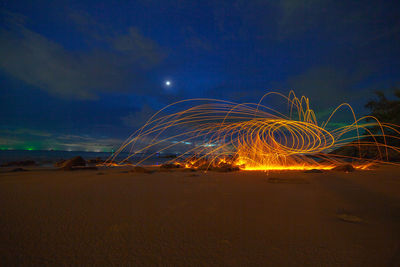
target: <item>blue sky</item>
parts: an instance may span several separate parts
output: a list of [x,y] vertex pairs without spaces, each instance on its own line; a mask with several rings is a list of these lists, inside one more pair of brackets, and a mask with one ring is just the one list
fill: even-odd
[[[0,147],[11,149],[32,147],[38,149],[109,150],[128,136],[157,110],[176,100],[199,97],[219,98],[239,102],[256,102],[267,91],[287,92],[292,89],[298,94],[310,97],[311,105],[321,116],[342,102],[350,102],[361,116],[367,112],[363,106],[372,96],[375,90],[389,91],[399,85],[400,59],[400,3],[396,1],[335,1],[331,0],[225,1],[157,1],[153,0],[131,1],[5,1],[0,2],[0,105]],[[167,79],[173,83],[169,88],[164,85]]]

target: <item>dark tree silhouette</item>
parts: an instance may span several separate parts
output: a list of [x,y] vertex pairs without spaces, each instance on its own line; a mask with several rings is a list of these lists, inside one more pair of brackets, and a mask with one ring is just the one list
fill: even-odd
[[[360,156],[364,158],[394,161],[399,162],[400,160],[400,153],[391,147],[400,147],[400,141],[398,132],[385,128],[384,133],[386,138],[383,138],[381,128],[378,126],[371,126],[369,129],[374,136],[368,134],[358,141],[354,141],[331,152],[332,154],[339,155],[356,157]],[[378,119],[380,122],[400,125],[400,89],[394,89],[395,99],[388,99],[382,91],[375,92],[377,99],[371,100],[364,106],[370,110],[370,115]],[[380,144],[385,144],[389,146],[386,151],[383,146],[376,145],[376,141]],[[373,118],[368,120],[372,123],[376,121]],[[359,141],[364,144],[360,147],[358,145]],[[398,131],[400,127],[393,127]],[[383,151],[385,154],[381,155]]]
[[[365,106],[371,111],[370,115],[376,117],[380,122],[393,124],[400,125],[400,89],[396,88],[394,90],[395,99],[388,99],[382,91],[375,92],[377,99],[369,101]],[[386,139],[386,144],[398,147],[400,144],[399,134],[394,131],[386,129],[385,131]],[[380,127],[375,126],[370,129],[376,134],[382,133]],[[382,138],[378,137],[377,140],[383,142]],[[398,130],[400,128],[394,127]]]
[[400,89],[394,89],[394,95],[398,98],[394,100],[387,99],[384,93],[380,91],[375,92],[378,98],[377,100],[371,100],[364,106],[371,110],[370,115],[376,117],[379,121],[387,123],[391,123],[393,124],[400,125]]

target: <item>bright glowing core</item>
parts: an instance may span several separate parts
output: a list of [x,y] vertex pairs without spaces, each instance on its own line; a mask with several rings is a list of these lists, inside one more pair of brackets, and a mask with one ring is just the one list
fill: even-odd
[[171,81],[167,80],[166,82],[165,80],[165,85],[168,86],[172,85],[171,84]]

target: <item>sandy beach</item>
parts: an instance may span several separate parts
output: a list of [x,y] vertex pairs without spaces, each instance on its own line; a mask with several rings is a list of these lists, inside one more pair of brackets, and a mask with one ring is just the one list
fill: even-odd
[[209,172],[190,172],[179,170],[151,173],[132,173],[120,168],[99,170],[65,171],[35,169],[25,172],[1,172],[0,180],[0,266],[29,265],[91,265],[174,266],[387,266],[400,266],[400,168],[386,166],[367,171],[343,172],[305,173],[300,171],[284,172],[256,172],[244,171],[227,173]]

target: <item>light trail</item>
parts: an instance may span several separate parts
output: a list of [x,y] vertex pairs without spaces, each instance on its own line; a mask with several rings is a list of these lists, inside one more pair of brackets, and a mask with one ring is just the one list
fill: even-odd
[[[386,138],[400,139],[400,126],[384,123],[373,117],[369,116],[358,118],[351,106],[347,103],[341,104],[333,111],[325,122],[318,124],[316,115],[310,107],[310,100],[304,96],[298,99],[292,90],[287,97],[279,92],[270,92],[264,95],[258,103],[245,103],[239,104],[223,100],[209,99],[192,99],[180,101],[169,105],[152,116],[142,127],[129,137],[113,155],[106,161],[106,165],[121,165],[133,160],[133,165],[140,165],[150,158],[158,153],[178,149],[183,152],[176,158],[172,159],[168,163],[179,164],[187,168],[206,169],[225,165],[236,166],[243,170],[290,170],[331,169],[350,160],[356,168],[365,169],[373,163],[382,162],[388,162],[388,149],[393,150],[400,153],[400,149],[386,144]],[[343,108],[349,108],[353,123],[332,129],[328,128],[336,113]],[[287,115],[261,103],[270,96],[279,96],[283,104],[287,101]],[[335,155],[329,152],[344,146],[352,146],[358,150],[358,156],[351,156]],[[363,158],[362,153],[362,148],[373,147],[377,148],[376,158]],[[122,160],[115,162],[122,151],[127,151],[131,154]],[[379,126],[380,132],[374,133],[368,129]],[[168,110],[180,110],[171,114],[161,115]],[[181,108],[186,104],[191,104],[190,108]],[[377,141],[381,138],[382,142]]]

